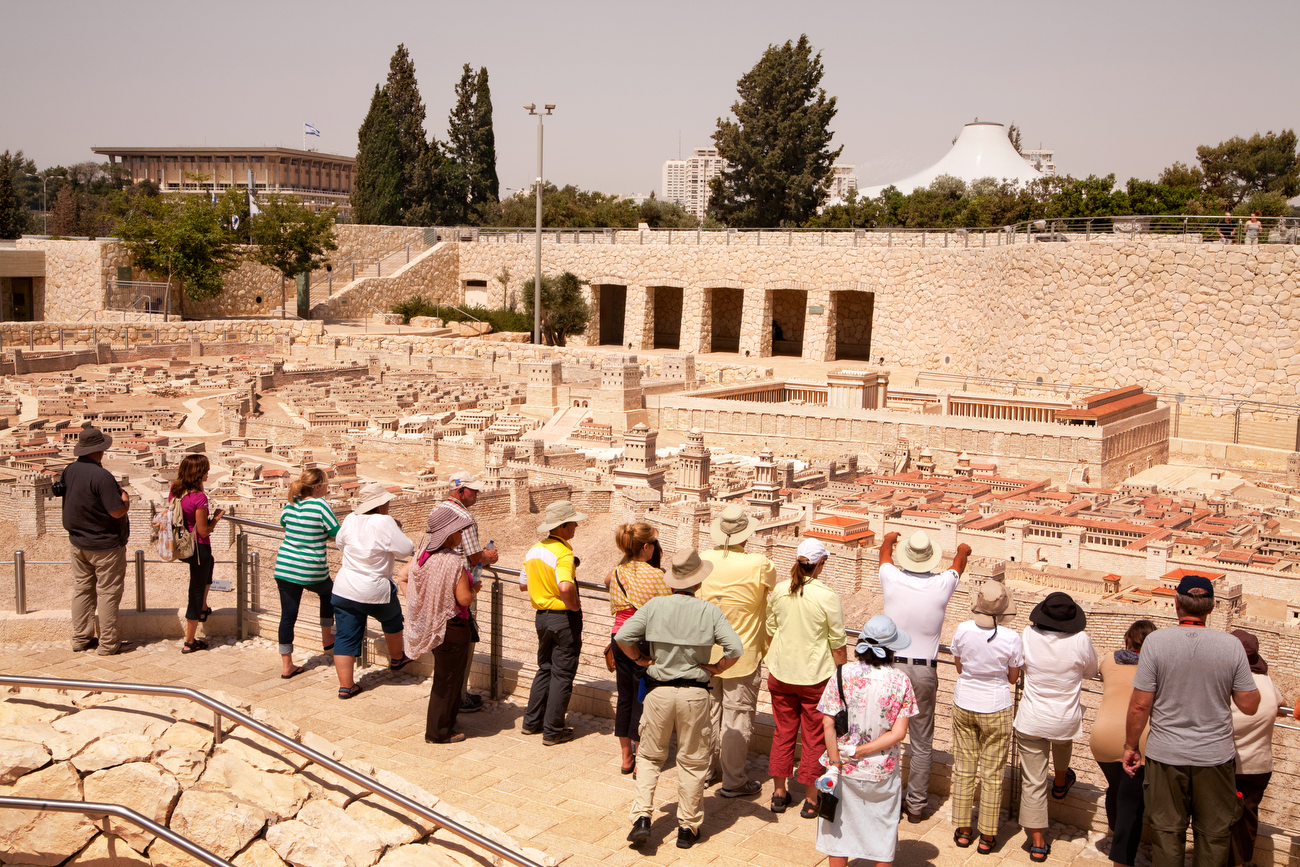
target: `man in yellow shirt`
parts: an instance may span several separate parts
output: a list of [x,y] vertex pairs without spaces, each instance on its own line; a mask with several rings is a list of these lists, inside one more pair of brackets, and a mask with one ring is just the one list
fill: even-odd
[[[757,528],[757,521],[736,503],[726,507],[711,526],[711,537],[718,547],[699,556],[713,567],[698,592],[698,597],[719,607],[743,644],[744,652],[735,665],[712,678],[712,723],[717,747],[709,777],[710,782],[722,781],[719,796],[730,798],[756,795],[761,789],[761,783],[747,779],[746,764],[761,675],[760,664],[767,647],[766,612],[768,595],[777,581],[774,563],[762,555],[744,553],[744,544]],[[722,648],[714,647],[712,663],[722,658]]]
[[577,562],[570,543],[576,532],[577,522],[586,519],[586,515],[576,511],[570,501],[559,501],[549,505],[537,530],[544,539],[527,552],[524,563],[528,592],[536,613],[535,622],[538,638],[537,668],[523,719],[523,733],[543,735],[543,744],[549,746],[571,740],[574,730],[564,725],[581,651],[582,635],[582,614],[575,573]]

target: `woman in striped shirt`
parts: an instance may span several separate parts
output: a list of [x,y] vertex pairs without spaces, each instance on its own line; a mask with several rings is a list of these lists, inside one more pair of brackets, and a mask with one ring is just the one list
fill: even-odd
[[279,651],[282,658],[282,679],[292,678],[304,670],[303,666],[295,666],[292,658],[295,627],[304,588],[319,596],[323,649],[328,653],[334,646],[334,611],[331,602],[333,587],[326,558],[326,539],[335,537],[340,526],[331,508],[323,498],[329,491],[328,479],[320,468],[305,469],[290,487],[290,499],[279,519],[286,533],[277,555],[274,573],[281,604],[281,616],[278,633]]

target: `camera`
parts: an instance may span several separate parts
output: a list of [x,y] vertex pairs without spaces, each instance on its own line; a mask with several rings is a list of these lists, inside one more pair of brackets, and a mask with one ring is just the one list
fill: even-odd
[[62,473],[57,481],[53,482],[51,490],[53,496],[61,498],[65,496],[67,490]]

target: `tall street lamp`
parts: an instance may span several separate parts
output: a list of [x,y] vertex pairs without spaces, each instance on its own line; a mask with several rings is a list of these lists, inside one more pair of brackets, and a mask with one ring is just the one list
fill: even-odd
[[542,195],[543,173],[543,116],[551,115],[556,104],[544,104],[544,112],[537,112],[535,103],[530,103],[523,106],[529,114],[538,116],[538,133],[537,174],[535,182],[536,216],[535,284],[534,291],[534,330],[533,341],[535,345],[541,345],[541,297],[542,277],[541,262],[542,240]]
[[48,176],[43,176],[33,173],[24,173],[26,176],[37,177],[42,180],[42,198],[43,220],[43,234],[48,235],[48,212],[46,190],[46,183],[48,180]]

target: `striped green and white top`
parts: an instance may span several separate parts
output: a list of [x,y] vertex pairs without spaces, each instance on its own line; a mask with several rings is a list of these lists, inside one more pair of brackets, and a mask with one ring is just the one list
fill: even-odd
[[326,553],[326,540],[335,536],[341,526],[328,504],[322,498],[306,498],[287,504],[280,516],[280,523],[286,533],[278,552],[274,573],[275,579],[300,584],[313,584],[330,579]]

